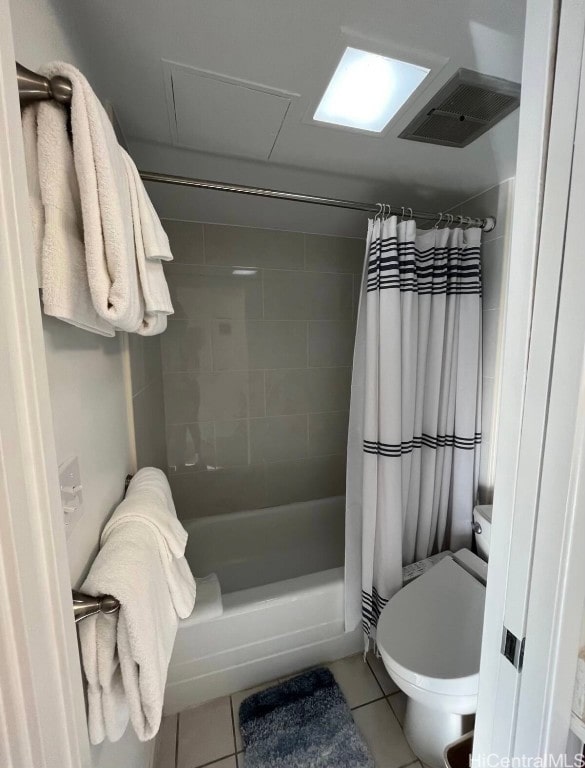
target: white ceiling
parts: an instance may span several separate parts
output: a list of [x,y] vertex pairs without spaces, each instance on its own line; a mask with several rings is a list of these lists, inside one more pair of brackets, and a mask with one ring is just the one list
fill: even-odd
[[[89,75],[100,95],[112,102],[133,153],[141,168],[243,183],[276,186],[294,191],[376,200],[433,210],[455,204],[514,174],[518,114],[513,114],[464,150],[400,140],[397,135],[432,95],[460,66],[520,82],[524,12],[523,0],[244,0],[53,0],[78,39]],[[362,47],[382,53],[396,50],[447,62],[433,81],[381,138],[318,125],[307,120],[323,91],[347,40],[363,40]],[[323,209],[269,201],[262,207],[260,201],[227,201],[224,194],[153,188],[153,198],[163,214],[179,218],[185,217],[321,231],[359,232],[364,219],[330,211],[323,226]],[[199,101],[197,89],[182,88],[181,119],[175,124],[167,61],[213,73],[227,80],[246,81],[277,95],[266,106],[266,123],[243,118],[247,105],[236,97],[221,129],[209,117],[201,146],[194,123]],[[258,160],[270,144],[269,160]],[[185,150],[185,144],[207,151]]]

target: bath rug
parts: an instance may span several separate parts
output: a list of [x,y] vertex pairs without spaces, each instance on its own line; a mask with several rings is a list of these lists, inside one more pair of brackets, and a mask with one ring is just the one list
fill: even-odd
[[240,726],[245,752],[245,768],[374,768],[374,762],[356,726],[344,697],[331,672],[324,668],[318,668],[247,697],[240,706],[239,713]]

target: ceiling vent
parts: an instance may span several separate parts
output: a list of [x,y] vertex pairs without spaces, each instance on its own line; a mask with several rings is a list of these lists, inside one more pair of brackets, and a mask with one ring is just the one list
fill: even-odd
[[503,79],[489,76],[466,69],[460,69],[429,102],[400,134],[400,138],[452,147],[465,147],[484,133],[517,108],[520,102],[520,84]]

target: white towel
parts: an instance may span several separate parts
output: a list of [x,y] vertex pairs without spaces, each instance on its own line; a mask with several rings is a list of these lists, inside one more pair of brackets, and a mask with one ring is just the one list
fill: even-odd
[[192,613],[196,592],[196,584],[184,555],[187,538],[187,533],[177,518],[168,480],[162,471],[156,468],[144,468],[139,470],[129,484],[125,500],[120,504],[104,528],[101,539],[102,547],[114,529],[128,522],[140,522],[152,529],[156,533],[160,557],[171,592],[171,596],[176,613],[181,618],[185,618]]
[[113,327],[97,314],[93,305],[88,282],[78,185],[74,167],[73,155],[67,132],[67,116],[64,108],[56,102],[49,101],[27,107],[23,114],[23,129],[35,247],[37,251],[44,312],[83,329],[111,338],[115,333]]
[[[143,218],[143,214],[150,218],[144,198],[148,199],[138,172],[134,163],[128,154],[120,147],[126,170],[130,192],[135,248],[135,252],[141,290],[144,303],[144,317],[138,333],[142,335],[153,335],[164,332],[167,324],[166,315],[174,313],[167,284],[162,265],[160,260],[147,260],[145,249],[145,240],[147,221]],[[149,230],[154,229],[151,222]]]
[[71,117],[74,162],[80,193],[88,277],[93,303],[97,313],[113,327],[132,332],[140,327],[143,315],[136,264],[130,195],[124,162],[109,118],[85,77],[72,65],[61,62],[54,62],[42,68],[42,73],[48,76],[60,75],[69,78],[72,84]]
[[82,587],[83,591],[93,595],[110,594],[120,600],[120,611],[116,614],[91,616],[78,625],[83,663],[88,685],[88,713],[90,740],[95,744],[106,738],[115,742],[124,733],[129,717],[140,740],[150,740],[159,729],[168,667],[180,615],[188,616],[194,608],[195,583],[184,557],[172,554],[184,552],[185,534],[179,531],[180,524],[175,517],[167,481],[159,470],[150,469],[139,472],[128,488],[126,500],[114,513],[102,536],[101,548]]
[[170,249],[168,236],[162,226],[161,222],[147,193],[138,171],[133,161],[131,161],[136,180],[137,189],[140,208],[140,216],[142,227],[145,255],[148,260],[170,261],[174,259]]

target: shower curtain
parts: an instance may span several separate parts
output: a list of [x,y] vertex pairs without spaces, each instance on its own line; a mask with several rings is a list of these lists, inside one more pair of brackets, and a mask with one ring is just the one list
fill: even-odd
[[352,379],[347,472],[345,590],[347,632],[355,628],[361,619],[366,638],[374,638],[379,614],[392,595],[402,586],[402,567],[446,548],[453,550],[472,545],[472,508],[476,497],[481,433],[481,302],[480,229],[433,229],[417,233],[414,220],[400,222],[395,217],[370,219],[357,325]]

